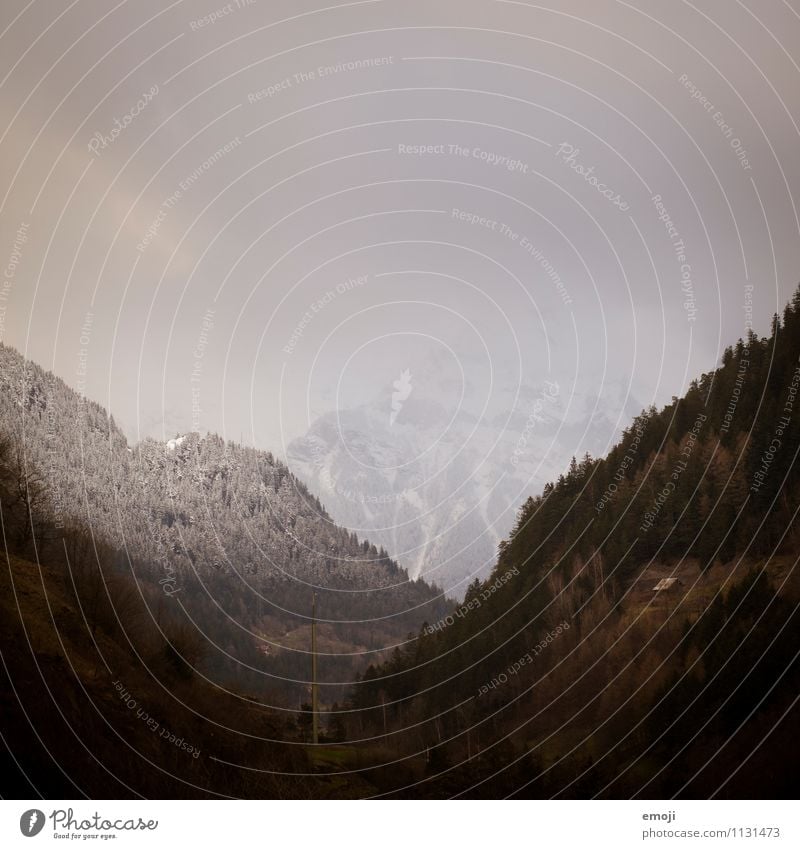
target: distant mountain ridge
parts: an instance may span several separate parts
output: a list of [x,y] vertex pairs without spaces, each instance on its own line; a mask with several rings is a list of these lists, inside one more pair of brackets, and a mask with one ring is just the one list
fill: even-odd
[[[578,392],[545,377],[537,384],[502,387],[483,377],[471,363],[461,363],[456,375],[452,365],[434,357],[420,361],[369,403],[324,414],[314,421],[305,435],[290,442],[286,453],[288,466],[321,498],[337,521],[363,532],[391,553],[412,575],[436,583],[452,596],[462,598],[470,581],[487,577],[495,563],[498,545],[512,529],[517,511],[529,493],[564,471],[573,452],[604,452],[641,408],[624,383],[611,381],[601,389],[602,397],[592,392]],[[493,397],[485,404],[481,392]]]

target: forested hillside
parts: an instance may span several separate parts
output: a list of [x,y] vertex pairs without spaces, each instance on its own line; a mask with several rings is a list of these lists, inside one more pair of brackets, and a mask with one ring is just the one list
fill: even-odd
[[[797,628],[800,477],[800,288],[767,339],[752,334],[725,351],[720,368],[694,382],[687,393],[661,410],[644,410],[606,458],[574,460],[566,473],[523,506],[512,535],[501,547],[493,576],[471,586],[464,603],[451,617],[424,626],[417,641],[369,670],[352,695],[365,734],[381,734],[390,757],[410,766],[424,752],[427,766],[386,785],[384,791],[402,793],[403,780],[414,781],[415,795],[591,795],[665,797],[672,795],[780,795],[792,792],[797,747]],[[736,769],[744,755],[753,756],[746,771]]]
[[[164,610],[154,617],[159,588],[135,585],[115,575],[96,583],[85,572],[70,576],[62,565],[35,564],[8,555],[0,572],[0,719],[4,733],[0,754],[0,793],[3,798],[131,798],[306,797],[314,794],[309,781],[294,775],[308,771],[302,747],[290,742],[304,739],[293,715],[266,707],[249,696],[215,687],[190,666],[202,663],[203,641],[176,616]],[[246,757],[256,758],[265,768],[258,775],[235,768]]]
[[214,678],[259,692],[274,691],[281,704],[296,706],[308,690],[311,595],[317,591],[321,651],[329,655],[321,675],[338,685],[322,695],[332,701],[365,661],[405,639],[424,619],[448,610],[438,591],[421,581],[412,581],[385,553],[333,523],[318,500],[270,454],[226,442],[217,436],[190,434],[163,443],[148,439],[132,448],[107,412],[8,347],[0,346],[0,439],[3,443],[3,507],[8,543],[17,555],[88,572],[97,568],[158,587],[158,607],[182,617],[208,641],[204,668]]

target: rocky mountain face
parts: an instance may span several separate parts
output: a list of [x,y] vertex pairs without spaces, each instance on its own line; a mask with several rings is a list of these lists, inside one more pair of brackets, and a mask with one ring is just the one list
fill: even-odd
[[313,422],[307,433],[289,444],[287,464],[320,498],[337,521],[362,532],[388,550],[414,576],[436,583],[454,597],[463,596],[470,581],[487,576],[495,564],[498,544],[512,529],[518,510],[528,494],[565,470],[573,455],[602,454],[641,408],[623,382],[606,384],[601,393],[579,390],[547,377],[532,385],[505,386],[472,367],[461,368],[458,374],[434,356],[403,372],[382,393],[364,405],[326,413]]

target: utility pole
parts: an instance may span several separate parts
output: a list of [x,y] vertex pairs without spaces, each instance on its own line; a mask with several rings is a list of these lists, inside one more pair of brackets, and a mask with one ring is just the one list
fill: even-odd
[[312,660],[312,740],[313,744],[318,744],[319,727],[318,710],[319,712],[318,695],[317,672],[317,650],[316,627],[316,593],[313,593],[312,600],[311,646]]

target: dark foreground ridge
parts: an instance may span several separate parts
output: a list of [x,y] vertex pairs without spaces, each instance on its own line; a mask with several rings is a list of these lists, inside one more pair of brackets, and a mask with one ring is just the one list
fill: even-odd
[[397,793],[429,796],[614,797],[666,798],[673,796],[792,797],[798,748],[798,693],[797,627],[800,481],[800,288],[767,339],[752,334],[725,351],[721,367],[693,383],[685,397],[639,415],[607,458],[573,460],[568,472],[524,504],[511,537],[501,547],[495,573],[485,582],[471,585],[463,605],[448,620],[424,625],[418,640],[368,672],[352,694],[368,733],[386,733],[386,747],[395,756],[425,749],[426,771],[399,778]]

